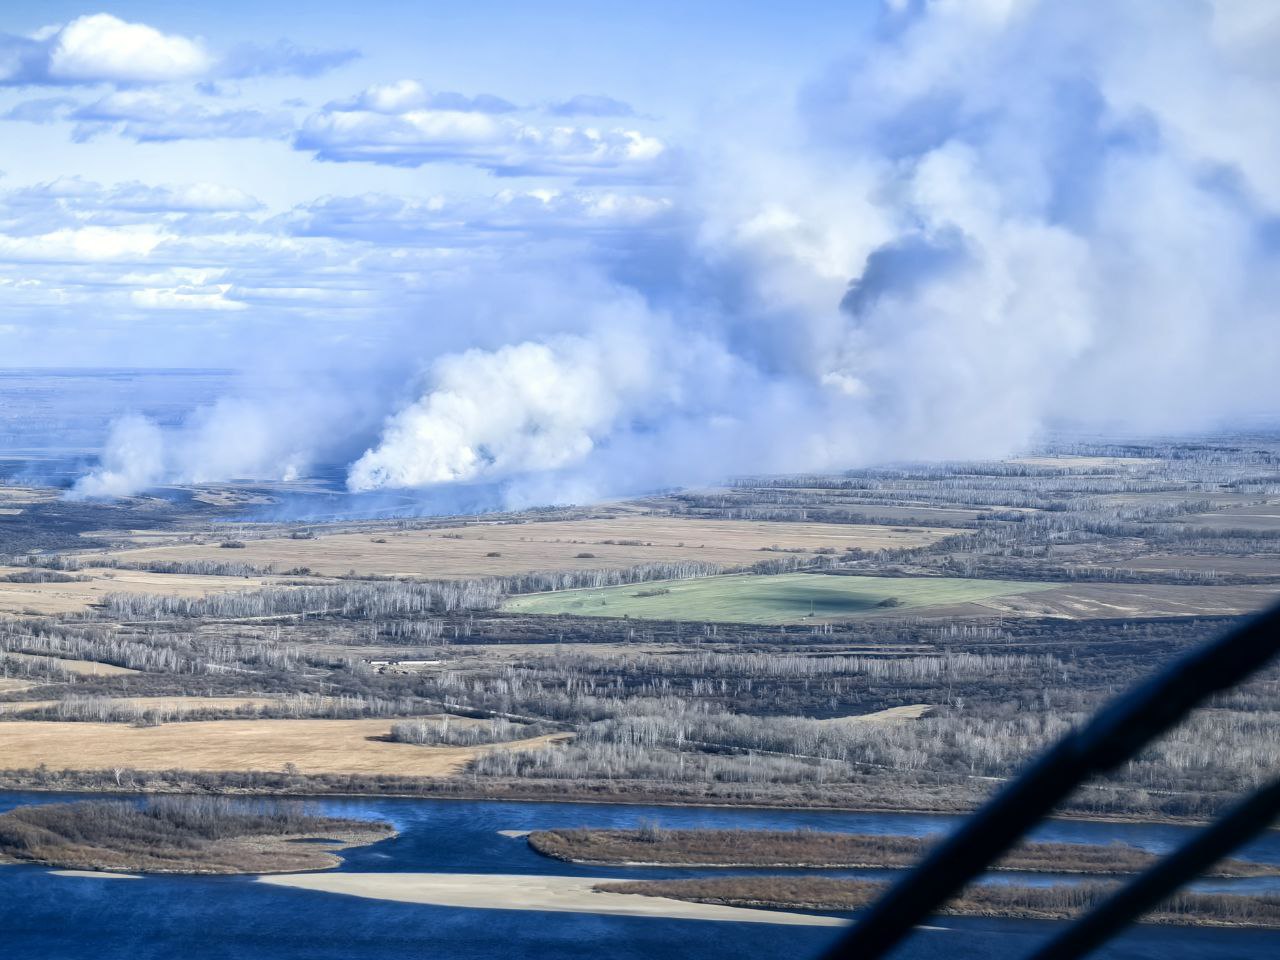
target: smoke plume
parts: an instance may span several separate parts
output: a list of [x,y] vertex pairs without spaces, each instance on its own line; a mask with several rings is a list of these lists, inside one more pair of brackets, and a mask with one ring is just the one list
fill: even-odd
[[[442,296],[436,314],[474,338],[457,350],[423,337],[421,389],[361,437],[346,482],[356,492],[500,480],[511,502],[583,499],[749,471],[835,469],[887,459],[996,455],[1019,449],[1050,424],[1064,421],[1133,430],[1191,431],[1280,407],[1280,59],[1280,16],[1246,0],[897,2],[887,4],[880,23],[784,107],[767,104],[706,128],[703,143],[687,147],[678,228],[577,249],[559,292],[494,273]],[[304,470],[318,431],[285,417],[266,423],[227,461],[215,436],[232,408],[201,415],[167,440],[137,422],[123,423],[82,494],[121,492],[156,480]],[[506,311],[496,324],[486,283],[502,287]]]

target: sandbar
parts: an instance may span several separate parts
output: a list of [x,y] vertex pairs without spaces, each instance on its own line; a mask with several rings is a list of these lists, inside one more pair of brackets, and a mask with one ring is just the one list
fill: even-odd
[[418,873],[302,873],[259,877],[258,882],[285,887],[400,902],[464,908],[568,912],[643,917],[839,927],[848,921],[830,916],[687,902],[665,898],[596,892],[593,888],[597,883],[612,882],[609,878],[591,877]]

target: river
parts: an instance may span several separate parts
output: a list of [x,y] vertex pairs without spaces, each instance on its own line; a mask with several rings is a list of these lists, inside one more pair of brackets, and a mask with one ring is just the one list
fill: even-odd
[[[266,958],[393,960],[512,958],[540,959],[609,956],[627,958],[697,957],[715,960],[813,956],[836,935],[825,928],[421,906],[266,886],[248,877],[153,877],[123,880],[58,876],[36,866],[0,866],[0,954],[11,957],[108,960]],[[401,832],[395,839],[350,852],[341,870],[361,872],[433,872],[674,877],[691,871],[638,868],[586,868],[543,858],[499,831],[574,826],[629,827],[650,819],[671,827],[809,828],[866,833],[937,834],[954,827],[957,817],[592,804],[344,798],[315,801],[322,813],[391,820]],[[1141,926],[1100,953],[1100,957],[1169,960],[1184,958],[1272,958],[1280,955],[1280,932]],[[1018,957],[1059,925],[1043,922],[943,918],[915,935],[896,957],[926,959]],[[1162,852],[1190,833],[1185,827],[1049,821],[1036,833],[1039,839],[1071,842],[1119,840]],[[1280,864],[1280,835],[1271,832],[1241,854],[1250,859]],[[23,803],[85,798],[0,792],[0,812]]]

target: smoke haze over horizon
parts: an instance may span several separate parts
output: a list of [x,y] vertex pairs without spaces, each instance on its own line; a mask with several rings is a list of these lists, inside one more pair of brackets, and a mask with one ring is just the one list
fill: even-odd
[[[1056,422],[1179,434],[1280,411],[1280,20],[1262,0],[931,0],[895,0],[856,11],[816,2],[803,28],[775,12],[713,4],[695,17],[656,10],[574,32],[575,55],[551,66],[539,58],[569,21],[456,23],[418,42],[433,55],[428,78],[407,75],[419,52],[396,17],[371,18],[367,29],[261,22],[241,36],[231,13],[152,23],[116,13],[69,12],[57,25],[0,22],[0,124],[31,133],[29,153],[0,180],[0,336],[8,363],[227,365],[246,371],[236,389],[166,425],[124,409],[73,496],[120,497],[160,484],[301,477],[320,464],[342,463],[353,494],[492,484],[509,506],[587,500],[750,473],[836,470],[892,460],[995,457],[1023,449]],[[484,54],[490,40],[506,51],[523,29],[530,49],[500,63]],[[667,76],[651,79],[669,40]],[[279,27],[280,44],[254,40]]]

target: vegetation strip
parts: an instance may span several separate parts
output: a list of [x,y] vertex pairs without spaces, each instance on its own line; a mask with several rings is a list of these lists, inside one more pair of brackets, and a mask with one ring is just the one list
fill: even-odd
[[[750,876],[667,880],[607,882],[595,885],[598,892],[640,895],[727,906],[824,911],[856,911],[869,905],[886,889],[886,883],[808,876]],[[1044,887],[1022,887],[999,884],[972,885],[938,912],[943,915],[1057,920],[1077,918],[1103,899],[1115,889],[1113,884],[1095,883]],[[1144,922],[1185,925],[1280,928],[1280,895],[1248,895],[1182,892],[1174,896],[1143,918]]]
[[280,873],[332,868],[341,862],[335,852],[392,837],[395,829],[385,822],[316,816],[301,804],[277,801],[237,801],[207,797],[163,797],[136,804],[123,801],[99,801],[21,806],[0,816],[0,858],[68,869],[123,872],[203,874]]
[[[713,867],[898,868],[913,866],[934,843],[935,838],[888,835],[866,835],[804,831],[713,830],[671,830],[649,825],[636,830],[571,829],[534,831],[527,836],[530,847],[542,855],[569,862],[599,864],[641,864]],[[992,868],[1005,871],[1113,875],[1138,873],[1156,861],[1157,855],[1123,844],[1098,845],[1038,842],[1021,844]],[[1273,865],[1225,859],[1208,875],[1216,877],[1280,876],[1280,868]]]

